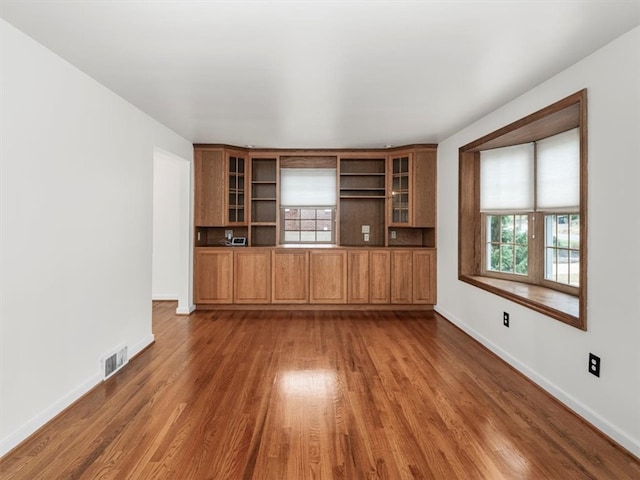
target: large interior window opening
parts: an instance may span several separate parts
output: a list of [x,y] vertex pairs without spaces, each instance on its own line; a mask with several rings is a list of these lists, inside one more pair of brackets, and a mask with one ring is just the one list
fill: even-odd
[[478,287],[521,304],[578,328],[586,329],[587,259],[587,90],[583,90],[470,143],[460,148],[459,183],[459,279]]

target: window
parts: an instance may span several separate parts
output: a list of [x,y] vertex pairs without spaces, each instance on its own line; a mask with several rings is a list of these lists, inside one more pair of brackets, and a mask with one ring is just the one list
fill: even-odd
[[281,216],[284,220],[281,224],[281,238],[285,244],[303,244],[307,243],[318,244],[335,244],[336,179],[336,168],[281,168]]
[[510,215],[487,215],[487,247],[486,256],[487,260],[486,269],[488,271],[526,276],[528,272],[528,215]]
[[586,329],[586,226],[586,157],[586,89],[460,148],[459,207],[459,279],[514,301],[581,329]]
[[311,207],[306,207],[302,208],[284,208],[283,213],[284,223],[283,227],[284,231],[283,233],[284,243],[335,243],[333,230],[335,209],[322,207],[317,208]]
[[[580,154],[578,129],[572,129],[538,141],[525,144],[480,151],[480,210],[486,226],[484,235],[486,244],[484,274],[500,276],[518,275],[517,280],[533,283],[552,282],[546,286],[577,294],[580,252],[579,237],[579,188]],[[542,219],[543,230],[536,229],[535,224]],[[568,243],[570,235],[573,241],[570,248]],[[563,215],[551,213],[561,210]]]

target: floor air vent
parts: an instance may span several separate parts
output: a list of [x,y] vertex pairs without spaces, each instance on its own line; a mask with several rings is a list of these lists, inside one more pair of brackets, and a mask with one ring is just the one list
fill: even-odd
[[105,380],[114,374],[124,366],[128,361],[127,346],[123,346],[125,347],[120,348],[115,352],[107,357],[103,358],[102,363],[103,379]]

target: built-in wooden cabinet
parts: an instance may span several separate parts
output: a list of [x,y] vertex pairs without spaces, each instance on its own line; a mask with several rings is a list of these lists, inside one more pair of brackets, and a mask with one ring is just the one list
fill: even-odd
[[310,302],[317,304],[342,304],[347,302],[347,251],[342,249],[323,249],[321,250],[311,250],[309,259],[310,263],[310,276],[309,280],[310,288]]
[[194,151],[194,225],[204,227],[225,225],[225,214],[224,205],[226,205],[225,196],[226,172],[225,151],[219,148],[201,148]]
[[226,224],[230,226],[247,224],[246,212],[247,200],[246,184],[247,180],[247,155],[240,152],[228,151],[226,152],[227,185]]
[[391,250],[390,285],[390,299],[391,303],[404,304],[412,303],[413,299],[413,259],[412,250],[403,249],[401,250]]
[[390,303],[390,290],[391,252],[388,250],[372,250],[370,253],[370,303],[375,304],[386,304]]
[[251,157],[251,202],[250,234],[249,238],[251,246],[277,246],[277,226],[278,212],[277,208],[278,190],[278,159],[274,157]]
[[194,299],[196,304],[226,304],[233,303],[233,282],[234,272],[233,251],[229,249],[216,249],[202,248],[196,250],[194,261]]
[[271,251],[268,249],[262,249],[256,248],[244,249],[240,248],[233,251],[234,257],[234,302],[241,304],[266,304],[270,303],[271,297]]
[[[196,145],[194,149],[195,203],[195,254],[194,281],[195,303],[202,305],[299,305],[350,306],[377,306],[389,308],[435,304],[436,244],[436,145],[418,145],[388,149],[358,150],[261,150],[221,145]],[[282,245],[285,218],[281,218],[281,169],[286,168],[336,168],[336,197],[335,220],[331,227],[335,244],[325,249],[314,245]],[[246,247],[222,247],[230,236],[247,238]]]
[[365,249],[359,248],[338,249],[328,248],[306,249],[223,247],[203,247],[196,250],[195,277],[195,292],[196,304],[205,305],[227,304],[252,305],[289,304],[336,305],[371,305],[386,306],[433,305],[436,301],[435,267],[436,255],[435,249],[423,248],[390,249],[384,248]]
[[351,304],[365,304],[369,303],[369,292],[370,272],[369,268],[370,262],[370,251],[363,249],[348,249],[347,276],[347,302]]
[[436,184],[437,152],[436,148],[415,148],[390,154],[387,166],[387,186],[390,196],[388,204],[387,219],[388,236],[386,245],[396,247],[436,247]]
[[413,251],[413,263],[412,267],[413,279],[413,304],[435,304],[436,296],[436,252],[432,249],[417,250],[417,249]]
[[386,157],[345,156],[340,158],[339,189],[340,246],[385,247],[385,204],[387,195],[386,190]]
[[246,170],[247,162],[246,155],[240,152],[230,151],[219,148],[204,148],[195,149],[194,157],[195,173],[195,187],[194,224],[199,227],[219,227],[239,225],[246,225],[246,217],[245,213],[247,200],[246,189]]
[[303,303],[308,303],[309,299],[309,252],[283,249],[275,249],[272,253],[272,303],[286,303],[290,304]]

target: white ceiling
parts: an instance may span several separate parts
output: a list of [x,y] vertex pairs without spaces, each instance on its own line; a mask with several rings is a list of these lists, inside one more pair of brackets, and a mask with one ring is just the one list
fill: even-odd
[[147,113],[194,143],[223,143],[261,147],[349,148],[438,142],[581,59],[640,23],[640,0],[472,1],[120,1],[0,0],[0,16]]

